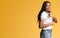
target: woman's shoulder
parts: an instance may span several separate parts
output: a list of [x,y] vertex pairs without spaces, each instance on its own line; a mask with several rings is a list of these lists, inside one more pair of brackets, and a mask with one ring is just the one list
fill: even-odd
[[41,18],[45,19],[46,17],[47,19],[47,15],[44,10],[41,15]]
[[42,15],[46,15],[48,14],[44,11],[43,10]]

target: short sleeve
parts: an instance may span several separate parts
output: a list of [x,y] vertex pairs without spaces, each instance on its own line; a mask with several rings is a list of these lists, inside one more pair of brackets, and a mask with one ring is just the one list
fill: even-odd
[[44,19],[48,16],[43,12],[42,12],[41,17],[41,19]]

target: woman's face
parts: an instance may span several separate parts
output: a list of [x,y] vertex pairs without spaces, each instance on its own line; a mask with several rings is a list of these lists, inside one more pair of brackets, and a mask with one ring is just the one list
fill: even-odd
[[50,3],[46,3],[46,11],[50,11],[51,4]]

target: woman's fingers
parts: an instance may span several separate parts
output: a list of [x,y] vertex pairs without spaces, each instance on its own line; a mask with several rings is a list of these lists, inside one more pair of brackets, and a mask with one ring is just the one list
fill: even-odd
[[57,19],[54,17],[53,16],[53,20],[56,24],[57,23]]

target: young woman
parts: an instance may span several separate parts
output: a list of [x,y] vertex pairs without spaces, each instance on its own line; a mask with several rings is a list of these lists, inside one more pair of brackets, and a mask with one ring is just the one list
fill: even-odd
[[40,33],[40,38],[52,38],[52,25],[55,25],[53,24],[58,22],[57,21],[56,17],[53,16],[50,9],[51,5],[52,4],[48,1],[44,1],[41,9],[38,15],[39,27],[39,28],[43,28],[42,29]]

